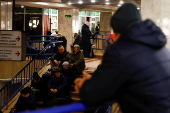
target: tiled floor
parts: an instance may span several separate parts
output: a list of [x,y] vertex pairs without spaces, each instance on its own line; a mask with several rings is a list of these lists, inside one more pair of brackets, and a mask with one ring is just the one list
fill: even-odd
[[93,71],[96,70],[97,66],[101,63],[101,59],[99,58],[85,58],[86,69],[87,67],[89,71]]

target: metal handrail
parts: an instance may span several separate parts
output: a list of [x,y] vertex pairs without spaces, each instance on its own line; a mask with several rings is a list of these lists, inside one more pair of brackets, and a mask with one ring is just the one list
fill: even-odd
[[96,107],[89,107],[85,105],[81,102],[80,103],[76,103],[60,106],[58,106],[50,108],[46,108],[38,110],[34,110],[23,112],[19,112],[22,113],[48,113],[46,112],[53,113],[66,113],[77,112],[89,110],[93,110],[92,109],[96,111],[93,113],[111,113],[112,109],[111,108],[112,104],[116,102],[111,101],[113,102],[106,103],[100,106]]
[[[38,71],[39,71],[42,66],[51,58],[49,56],[46,60],[45,58],[46,57],[42,55],[43,51],[49,46],[54,43],[51,43],[49,44],[43,49],[41,51],[38,55],[33,58],[35,59],[33,59],[22,69],[7,83],[4,87],[0,89],[1,99],[2,104],[3,104],[0,108],[0,110],[16,95],[29,80],[30,82],[30,80],[32,77],[33,72]],[[15,82],[18,83],[20,83],[21,82],[20,88],[17,84],[17,88],[18,88],[15,92],[14,90],[14,86]],[[37,67],[37,65],[36,61],[37,57],[39,57],[40,55],[41,59],[37,61],[40,65],[38,69]],[[28,74],[29,73],[28,77],[30,78],[27,79],[27,73],[25,73],[26,69],[28,72],[28,68],[29,70]],[[4,93],[4,97],[2,100],[2,93]],[[17,80],[19,79],[16,77],[21,77],[21,80]],[[24,83],[22,83],[22,77],[23,79],[24,77]],[[11,87],[12,83],[13,85],[13,90]],[[31,65],[32,65],[34,66],[30,68]],[[57,43],[59,42],[54,42]],[[6,92],[4,91],[8,91]],[[4,99],[4,103],[3,102]],[[22,75],[23,73],[23,76]],[[20,75],[22,76],[19,76]],[[9,91],[9,94],[8,92]],[[5,99],[6,98],[8,99]]]
[[63,36],[57,36],[45,35],[26,35],[26,37],[55,37],[58,38]]
[[[94,51],[95,49],[97,53],[97,50],[102,50],[102,53],[105,49],[106,51],[107,43],[106,41],[103,41],[107,39],[108,38],[103,38],[104,36],[108,36],[111,34],[95,34],[95,38],[93,39],[96,40],[92,42],[95,42],[93,47]],[[101,40],[102,41],[102,45],[99,46],[99,41]],[[97,38],[97,36],[102,36],[102,38]]]

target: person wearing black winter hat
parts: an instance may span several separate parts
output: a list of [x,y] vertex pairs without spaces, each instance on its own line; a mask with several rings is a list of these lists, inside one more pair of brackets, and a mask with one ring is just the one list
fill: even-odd
[[83,78],[79,78],[75,80],[75,89],[80,92],[80,97],[82,102],[86,105],[90,106],[94,106],[102,104],[108,101],[117,101],[122,109],[123,113],[170,113],[170,68],[170,53],[165,46],[166,42],[166,38],[164,34],[161,30],[152,20],[148,20],[142,21],[140,14],[137,9],[135,5],[130,3],[126,3],[120,7],[113,16],[111,20],[111,25],[114,31],[114,36],[117,38],[116,43],[108,47],[103,57],[102,64],[94,73],[93,76],[88,74],[84,73]]
[[44,81],[42,79],[38,74],[39,73],[35,72],[33,74],[33,80],[31,82],[31,90],[34,91],[35,91],[36,102],[37,101],[42,101],[44,97],[45,89],[44,90],[45,85]]
[[49,93],[48,97],[49,96],[48,98],[47,96],[48,100],[55,98],[59,98],[62,97],[66,95],[67,78],[64,76],[62,76],[61,71],[61,69],[57,67],[55,69],[54,67],[53,73],[54,71],[54,76],[52,76],[49,80],[47,84],[49,89]]

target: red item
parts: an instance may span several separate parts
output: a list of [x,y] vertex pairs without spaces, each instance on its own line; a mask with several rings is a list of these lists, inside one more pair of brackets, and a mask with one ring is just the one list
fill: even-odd
[[114,34],[110,34],[110,36],[113,40],[114,38]]

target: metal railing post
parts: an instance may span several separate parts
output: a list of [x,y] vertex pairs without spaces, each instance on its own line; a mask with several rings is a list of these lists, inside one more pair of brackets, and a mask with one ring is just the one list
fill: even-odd
[[110,108],[113,106],[109,105],[108,108],[108,113],[112,113],[112,109]]

